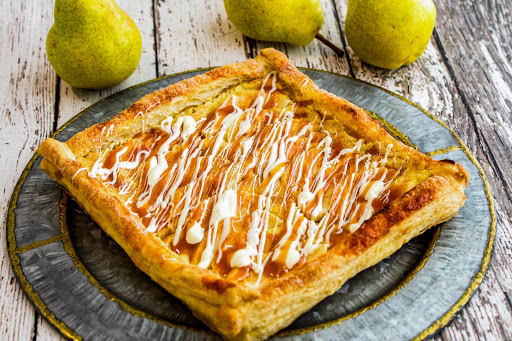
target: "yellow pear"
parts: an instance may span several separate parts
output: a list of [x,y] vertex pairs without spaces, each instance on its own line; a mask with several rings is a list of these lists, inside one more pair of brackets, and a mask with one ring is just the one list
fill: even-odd
[[54,11],[55,21],[47,36],[46,47],[48,59],[58,75],[73,87],[99,89],[111,86],[121,82],[130,76],[137,67],[142,49],[142,42],[140,32],[131,18],[111,0],[56,0]]
[[259,40],[282,42],[300,46],[309,44],[322,27],[324,18],[320,0],[224,0],[225,8],[229,18],[235,27],[248,37]]
[[436,9],[432,0],[349,0],[345,26],[345,33],[349,45],[362,60],[377,67],[388,69],[394,69],[414,62],[425,50],[432,34],[436,18]]

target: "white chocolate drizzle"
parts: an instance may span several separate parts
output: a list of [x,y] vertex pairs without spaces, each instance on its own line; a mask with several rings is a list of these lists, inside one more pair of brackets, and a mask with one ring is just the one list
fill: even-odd
[[[188,252],[199,268],[217,267],[223,260],[230,269],[250,268],[257,276],[256,283],[260,281],[268,264],[275,263],[288,272],[322,247],[329,247],[333,234],[354,233],[375,213],[375,200],[387,203],[390,187],[399,172],[386,169],[393,145],[388,145],[384,155],[374,155],[362,152],[365,141],[360,140],[341,150],[337,136],[323,129],[328,113],[319,113],[320,123],[305,122],[295,117],[300,105],[287,99],[278,111],[273,101],[279,94],[275,73],[270,73],[263,81],[263,85],[249,107],[243,108],[236,95],[230,95],[210,118],[197,121],[191,116],[169,117],[162,121],[150,142],[143,135],[131,146],[122,146],[101,152],[89,171],[89,175],[118,188],[120,195],[125,196],[125,205],[142,219],[149,232],[171,236],[166,239],[177,252]],[[239,234],[243,246],[229,244],[233,233]],[[249,207],[243,206],[242,197],[251,199]]]

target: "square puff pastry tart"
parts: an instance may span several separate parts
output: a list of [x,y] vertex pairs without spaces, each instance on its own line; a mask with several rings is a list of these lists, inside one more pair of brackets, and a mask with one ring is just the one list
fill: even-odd
[[453,216],[464,203],[468,175],[461,166],[451,161],[437,161],[397,141],[362,109],[319,88],[281,53],[273,49],[263,49],[256,59],[225,66],[169,86],[144,97],[114,118],[80,132],[65,143],[48,138],[38,149],[44,157],[41,165],[127,253],[138,267],[169,292],[183,301],[197,317],[228,340],[263,340],[286,326],[325,297],[334,293],[346,280],[392,254],[413,237]]

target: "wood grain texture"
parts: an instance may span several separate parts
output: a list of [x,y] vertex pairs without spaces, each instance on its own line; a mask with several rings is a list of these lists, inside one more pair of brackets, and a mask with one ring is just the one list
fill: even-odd
[[161,76],[199,68],[203,68],[222,65],[242,61],[250,57],[245,51],[244,40],[242,35],[228,20],[222,1],[186,0],[154,0],[155,13],[156,47],[158,55],[158,75]]
[[[288,54],[299,66],[310,67],[350,75],[394,91],[419,104],[454,129],[477,157],[488,177],[496,204],[498,231],[493,259],[486,279],[471,301],[450,325],[433,339],[440,340],[512,339],[512,194],[510,189],[512,185],[512,21],[511,16],[512,0],[479,2],[436,0],[438,16],[434,37],[423,56],[413,64],[394,71],[381,70],[362,63],[348,46],[346,56],[341,59],[317,41],[305,47],[295,47],[285,44],[263,43],[244,38],[228,21],[221,1],[151,0],[137,1],[116,1],[136,22],[143,37],[143,52],[138,69],[129,79],[117,86],[101,91],[73,89],[57,78],[46,59],[44,41],[53,20],[53,3],[3,2],[0,26],[3,41],[0,47],[1,70],[5,78],[0,84],[0,141],[3,151],[0,155],[0,165],[3,176],[0,213],[5,221],[8,202],[18,176],[38,144],[56,128],[80,111],[100,99],[127,87],[165,74],[241,61],[256,54],[262,47],[273,46]],[[59,340],[59,334],[36,314],[15,282],[5,250],[5,233],[0,235],[0,340]],[[343,30],[347,0],[321,0],[326,18],[321,33],[339,45],[347,48]]]
[[[55,101],[55,90],[56,78],[46,58],[43,32],[49,30],[53,8],[42,3],[19,2],[3,2],[0,24],[0,34],[2,38],[0,53],[2,80],[0,84],[0,144],[2,151],[0,155],[0,173],[2,177],[0,211],[2,222],[6,221],[9,200],[17,180],[25,166],[37,147],[53,128],[53,109]],[[0,238],[0,340],[31,340],[34,329],[34,309],[15,280],[6,250],[5,232],[1,232]],[[27,22],[38,23],[38,25],[26,25]]]

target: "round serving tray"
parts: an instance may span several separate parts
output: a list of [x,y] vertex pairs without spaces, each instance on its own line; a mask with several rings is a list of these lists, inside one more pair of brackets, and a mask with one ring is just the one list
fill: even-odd
[[[457,215],[406,244],[396,253],[351,279],[334,294],[318,304],[272,338],[287,340],[313,339],[326,340],[394,340],[425,339],[447,324],[468,300],[483,278],[488,265],[495,233],[494,209],[488,185],[480,166],[456,134],[429,113],[403,98],[384,89],[344,76],[316,70],[302,69],[319,87],[344,98],[364,108],[390,132],[405,143],[437,159],[452,159],[464,166],[471,176],[466,191],[467,200]],[[71,339],[102,340],[162,340],[177,339],[211,340],[220,338],[194,317],[184,304],[166,292],[134,266],[123,250],[100,229],[40,168],[41,155],[37,154],[30,161],[17,184],[10,203],[7,231],[10,260],[20,284],[41,314],[65,336]],[[56,140],[65,141],[81,130],[116,115],[146,94],[206,71],[197,70],[156,79],[133,87],[98,102],[71,119],[55,135]]]

